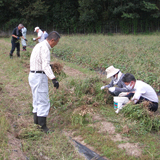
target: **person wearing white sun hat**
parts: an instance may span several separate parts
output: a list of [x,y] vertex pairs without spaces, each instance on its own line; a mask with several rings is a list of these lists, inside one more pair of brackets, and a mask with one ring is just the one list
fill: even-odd
[[[109,67],[105,70],[107,74],[107,78],[111,78],[111,82],[107,85],[101,87],[101,91],[102,90],[106,88],[108,88],[110,94],[114,95],[112,96],[117,96],[122,92],[128,92],[128,88],[127,90],[125,83],[122,80],[122,79],[124,75],[120,70],[121,69],[114,68],[113,64],[112,66]],[[118,87],[113,87],[116,85]]]

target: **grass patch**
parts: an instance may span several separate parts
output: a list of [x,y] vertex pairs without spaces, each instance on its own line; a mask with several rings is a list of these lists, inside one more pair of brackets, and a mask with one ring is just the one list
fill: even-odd
[[[5,117],[3,112],[0,112],[0,129],[1,127],[0,132],[0,159],[3,159],[5,156],[7,159],[8,153],[7,154],[6,150],[8,146],[7,147],[8,140],[7,133],[10,128],[10,126],[7,120],[6,121],[6,117]],[[1,109],[1,105],[0,107]]]
[[128,106],[123,107],[122,112],[124,116],[128,119],[130,119],[135,122],[131,124],[135,124],[134,128],[134,130],[136,126],[136,132],[141,134],[141,133],[143,134],[147,132],[155,131],[159,131],[160,129],[160,117],[159,115],[155,115],[154,113],[149,111],[147,107],[148,106],[148,102],[143,102],[143,103],[135,105],[131,104],[126,105]]
[[[155,87],[159,87],[158,83],[159,79],[159,72],[157,65],[159,57],[158,40],[158,36],[154,35],[148,37],[140,35],[134,36],[114,35],[110,36],[96,35],[90,35],[78,36],[74,35],[72,36],[63,36],[57,46],[52,50],[54,55],[66,61],[65,62],[56,58],[55,56],[50,56],[53,63],[58,63],[63,66],[70,66],[67,68],[76,69],[87,75],[79,77],[75,75],[71,76],[64,72],[59,73],[55,73],[57,78],[60,82],[60,88],[55,90],[51,81],[49,81],[49,90],[51,107],[47,122],[48,127],[55,130],[55,132],[47,135],[37,130],[33,123],[33,116],[31,112],[32,108],[32,98],[30,88],[28,84],[29,62],[29,57],[33,47],[35,44],[32,42],[28,42],[27,52],[21,52],[21,58],[17,58],[15,52],[12,61],[9,57],[8,52],[10,49],[10,39],[1,40],[0,59],[0,71],[3,84],[3,93],[0,92],[0,96],[3,97],[1,103],[1,114],[7,113],[13,116],[9,117],[10,122],[9,126],[13,128],[22,144],[22,149],[30,159],[83,159],[77,153],[62,131],[73,132],[73,138],[79,136],[83,138],[84,142],[93,147],[100,155],[105,156],[110,159],[158,159],[160,154],[159,149],[159,130],[154,126],[158,125],[157,121],[151,116],[144,111],[144,108],[138,108],[134,111],[128,107],[126,111],[122,114],[116,115],[113,106],[113,97],[109,94],[107,90],[100,91],[101,86],[108,83],[104,75],[96,75],[95,71],[90,71],[98,68],[100,70],[109,66],[114,65],[122,70],[122,72],[132,72],[138,78],[145,80]],[[127,155],[126,150],[116,147],[120,144],[126,142],[114,142],[110,137],[109,132],[100,133],[98,128],[93,127],[96,122],[101,122],[102,120],[112,123],[115,128],[115,134],[119,134],[124,137],[129,138],[128,143],[139,143],[142,150],[142,156],[136,157]],[[2,158],[4,160],[4,155],[8,156],[5,144],[1,150],[4,151]],[[93,115],[97,114],[102,118],[98,120],[93,120]],[[7,136],[4,134],[1,139],[7,141]],[[124,132],[124,126],[127,126],[129,132]],[[7,116],[3,116],[4,124]],[[142,128],[142,124],[149,124]],[[94,112],[90,114],[89,110]],[[8,130],[8,129],[5,130],[5,134]],[[146,119],[143,123],[144,117]],[[32,38],[26,38],[29,40]]]

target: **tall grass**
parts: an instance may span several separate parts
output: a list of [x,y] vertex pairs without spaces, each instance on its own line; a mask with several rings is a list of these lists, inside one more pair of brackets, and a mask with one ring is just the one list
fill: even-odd
[[[8,154],[7,154],[6,150],[8,146],[7,147],[8,140],[7,133],[10,128],[10,126],[7,120],[6,121],[6,116],[5,118],[4,113],[0,112],[0,159],[5,158],[3,157],[7,158]],[[0,107],[1,109],[1,105]]]
[[[106,68],[111,65],[115,65],[115,67],[119,68],[124,72],[130,72],[152,84],[157,86],[157,82],[154,78],[157,71],[154,67],[156,58],[152,54],[155,54],[155,47],[151,49],[151,54],[149,54],[147,43],[148,42],[151,47],[151,41],[147,40],[148,36],[158,41],[158,37],[156,35],[144,36],[140,35],[134,36],[115,35],[111,36],[103,35],[76,35],[62,36],[62,37],[59,43],[53,50],[54,54],[65,61],[62,61],[52,56],[51,62],[61,62],[65,65],[71,65],[73,69],[83,67],[82,71],[87,70],[86,75],[79,78],[75,75],[71,76],[63,74],[58,77],[60,84],[60,88],[54,91],[52,81],[49,81],[50,98],[51,106],[49,114],[47,118],[47,124],[50,129],[54,129],[55,133],[46,134],[39,132],[36,127],[33,127],[33,116],[31,112],[32,107],[31,103],[32,103],[31,91],[28,84],[29,62],[29,56],[32,50],[33,49],[28,47],[27,52],[23,52],[21,58],[17,58],[15,54],[12,60],[10,59],[8,54],[3,54],[4,52],[8,53],[10,46],[10,39],[5,39],[6,47],[1,40],[1,49],[0,60],[1,71],[6,73],[2,76],[6,89],[10,89],[10,92],[3,93],[3,99],[2,106],[3,108],[2,115],[6,112],[11,113],[13,122],[14,130],[18,130],[18,137],[22,143],[22,151],[31,159],[80,159],[84,159],[79,156],[64,134],[63,131],[74,133],[72,136],[80,136],[86,143],[91,145],[96,151],[110,159],[122,159],[126,160],[131,159],[138,159],[138,157],[128,156],[124,150],[118,148],[117,145],[125,142],[122,141],[115,142],[109,137],[111,136],[108,132],[100,133],[99,132],[98,128],[92,127],[96,122],[105,121],[113,122],[117,133],[123,136],[130,138],[129,142],[135,143],[139,142],[142,147],[143,152],[141,157],[139,159],[148,159],[159,158],[159,144],[157,140],[159,136],[159,132],[146,132],[145,136],[138,136],[134,133],[140,133],[140,128],[136,127],[132,125],[135,121],[126,120],[121,114],[116,115],[113,108],[113,97],[105,90],[101,91],[100,87],[108,82],[104,76],[98,76],[90,70]],[[93,110],[96,117],[96,113],[101,119],[92,120],[92,115],[87,115]],[[122,133],[123,127],[125,124],[129,125],[130,131],[126,133]],[[6,129],[2,136],[7,143]],[[87,113],[85,117],[80,117],[81,111]],[[4,123],[6,123],[6,119],[2,116]],[[146,67],[155,69],[150,71]],[[145,64],[146,60],[150,67]],[[5,146],[1,146],[5,151]],[[157,57],[159,57],[157,48]],[[29,45],[33,45],[31,41]],[[141,53],[146,53],[145,56]]]
[[59,44],[54,51],[54,54],[63,60],[71,62],[93,70],[99,68],[106,68],[112,65],[120,69],[125,73],[129,72],[135,75],[136,79],[140,79],[153,86],[157,90],[159,90],[159,84],[160,78],[159,74],[160,72],[159,63],[160,59],[159,48],[160,45],[159,40],[159,35],[156,34],[152,35],[118,35],[110,36],[97,34],[93,35],[87,34],[89,35],[80,35],[62,36],[61,40],[60,40]]

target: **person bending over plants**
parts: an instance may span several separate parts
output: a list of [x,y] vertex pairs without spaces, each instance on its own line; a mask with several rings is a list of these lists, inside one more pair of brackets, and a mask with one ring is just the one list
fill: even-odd
[[[108,88],[110,94],[114,95],[112,96],[117,96],[122,92],[128,92],[129,90],[127,89],[125,84],[122,80],[122,79],[124,75],[120,70],[121,69],[114,68],[114,66],[111,66],[106,69],[107,74],[107,78],[111,78],[111,82],[107,85],[106,86],[102,86],[101,89],[102,90],[106,88]],[[116,85],[119,87],[114,87]]]
[[[131,100],[127,103],[133,102],[134,104],[138,104],[142,102],[142,101],[146,101],[150,102],[148,106],[148,108],[149,110],[154,112],[157,111],[158,107],[158,97],[154,89],[148,84],[140,80],[136,80],[134,76],[132,74],[128,73],[126,73],[122,79],[122,80],[125,84],[128,89],[129,90],[131,91],[123,93],[122,91],[122,93],[118,95],[120,96],[124,96],[129,98]],[[134,92],[133,90],[134,88]]]

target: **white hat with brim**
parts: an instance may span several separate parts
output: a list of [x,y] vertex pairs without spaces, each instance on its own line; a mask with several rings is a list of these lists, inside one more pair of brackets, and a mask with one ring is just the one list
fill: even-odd
[[115,68],[112,66],[108,67],[105,71],[107,72],[107,78],[109,78],[113,76],[119,72],[121,70],[116,68]]
[[35,32],[36,32],[37,29],[39,29],[39,27],[35,27],[34,33]]

